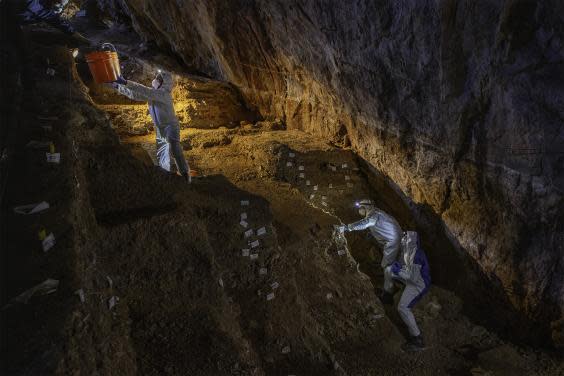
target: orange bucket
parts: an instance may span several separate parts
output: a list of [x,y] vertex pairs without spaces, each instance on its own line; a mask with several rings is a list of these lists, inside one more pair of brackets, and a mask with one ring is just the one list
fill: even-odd
[[91,73],[96,83],[107,83],[115,81],[120,76],[121,72],[118,55],[114,46],[108,43],[104,43],[101,48],[111,47],[114,51],[97,51],[86,54],[86,59]]

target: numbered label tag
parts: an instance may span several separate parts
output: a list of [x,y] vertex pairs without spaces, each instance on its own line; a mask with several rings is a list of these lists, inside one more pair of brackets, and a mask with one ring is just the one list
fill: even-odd
[[48,163],[56,163],[56,164],[60,163],[61,155],[60,153],[46,153],[46,159]]

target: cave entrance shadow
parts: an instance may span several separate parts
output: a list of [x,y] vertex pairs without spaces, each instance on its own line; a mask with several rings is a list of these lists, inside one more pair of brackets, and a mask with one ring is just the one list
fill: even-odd
[[[433,284],[455,293],[463,302],[463,311],[472,321],[489,329],[510,341],[547,348],[551,348],[550,322],[542,323],[531,320],[514,308],[500,280],[494,275],[486,275],[476,261],[472,259],[445,226],[441,219],[428,204],[415,204],[388,178],[378,171],[362,158],[357,156],[358,164],[371,192],[370,196],[375,198],[377,206],[396,218],[403,230],[416,230],[421,236],[422,244],[430,263]],[[372,263],[363,267],[376,286],[381,286],[383,279],[383,273],[373,271],[381,267]],[[408,335],[400,321],[394,306],[386,306],[386,312],[403,334]]]

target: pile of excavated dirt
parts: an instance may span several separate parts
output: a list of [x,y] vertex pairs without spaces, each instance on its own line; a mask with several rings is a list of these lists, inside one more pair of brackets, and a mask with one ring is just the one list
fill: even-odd
[[[302,132],[276,131],[280,126],[265,124],[229,129],[182,131],[188,161],[201,173],[191,186],[151,164],[153,141],[151,135],[121,138],[128,146],[121,145],[106,115],[90,100],[77,78],[68,49],[30,45],[27,55],[35,88],[25,91],[26,115],[22,120],[5,203],[8,271],[4,279],[7,292],[2,307],[13,297],[48,278],[60,280],[56,292],[3,309],[2,372],[6,374],[225,375],[429,375],[433,374],[474,375],[553,375],[563,372],[557,361],[543,353],[510,345],[466,318],[459,298],[435,286],[414,310],[430,347],[424,352],[409,355],[399,350],[405,334],[394,308],[384,309],[375,297],[374,287],[381,283],[378,271],[379,248],[361,232],[348,236],[348,251],[332,239],[332,225],[359,219],[352,209],[354,199],[375,195],[368,183],[366,171],[351,151],[336,148]],[[13,206],[47,199],[52,207],[42,215],[19,217],[10,210]],[[53,141],[62,161],[53,165],[45,163],[43,150],[24,148],[28,141]],[[34,238],[40,226],[54,233],[58,243],[46,253]],[[44,129],[38,117],[57,117]],[[56,75],[45,75],[45,56]]]

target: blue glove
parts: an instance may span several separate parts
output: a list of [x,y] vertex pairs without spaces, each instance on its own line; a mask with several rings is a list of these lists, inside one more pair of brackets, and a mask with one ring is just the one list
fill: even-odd
[[125,79],[121,76],[120,76],[116,79],[118,80],[113,81],[113,82],[118,84],[125,85],[127,84],[127,80]]
[[401,264],[398,262],[396,261],[392,264],[391,269],[392,273],[396,275],[400,272],[401,268]]

